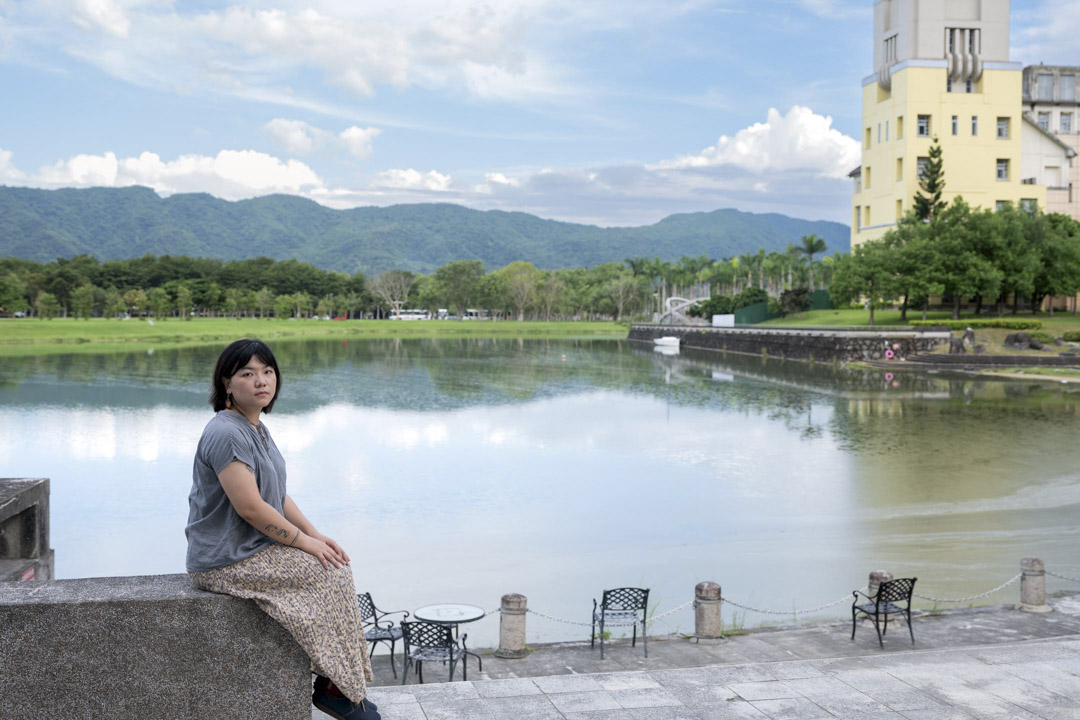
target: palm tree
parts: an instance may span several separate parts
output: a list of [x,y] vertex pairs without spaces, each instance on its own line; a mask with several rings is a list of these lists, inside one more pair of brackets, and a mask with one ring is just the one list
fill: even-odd
[[827,248],[826,242],[815,234],[810,234],[801,238],[802,245],[798,248],[801,253],[807,256],[809,268],[809,278],[810,291],[814,292],[813,260],[813,256],[824,252]]
[[747,252],[738,257],[738,267],[746,271],[747,275],[747,283],[743,290],[753,286],[753,272],[756,260],[755,259],[755,254]]

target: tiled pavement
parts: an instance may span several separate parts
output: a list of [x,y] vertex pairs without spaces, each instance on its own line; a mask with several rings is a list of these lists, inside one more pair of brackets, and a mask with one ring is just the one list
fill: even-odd
[[736,719],[811,720],[821,718],[920,720],[1000,719],[1080,720],[1080,635],[1052,639],[973,647],[882,654],[871,656],[722,665],[629,672],[561,675],[373,688],[369,691],[385,720],[719,720]]

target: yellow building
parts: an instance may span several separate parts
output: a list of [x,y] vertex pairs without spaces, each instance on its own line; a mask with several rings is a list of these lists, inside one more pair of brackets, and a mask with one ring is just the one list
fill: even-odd
[[941,144],[945,185],[944,201],[961,195],[970,205],[992,209],[1005,202],[1046,207],[1046,188],[1021,177],[1021,137],[1024,132],[1022,64],[1009,62],[1009,0],[879,0],[874,6],[875,74],[863,80],[862,166],[851,174],[855,181],[851,238],[852,246],[884,235],[912,206],[918,186],[918,171],[927,158],[934,137]]

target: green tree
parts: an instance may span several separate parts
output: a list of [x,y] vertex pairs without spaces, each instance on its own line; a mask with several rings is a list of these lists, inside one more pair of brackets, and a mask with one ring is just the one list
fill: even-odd
[[0,276],[0,311],[10,314],[25,311],[29,306],[26,300],[27,285],[16,272],[8,272]]
[[1075,295],[1080,289],[1080,222],[1062,214],[1052,214],[1033,218],[1035,246],[1040,258],[1040,269],[1036,274],[1032,301],[1034,310],[1040,308],[1043,297],[1050,296],[1050,311],[1053,315],[1052,301],[1054,295]]
[[276,318],[281,319],[291,318],[294,306],[293,297],[287,293],[276,296],[273,302],[274,314]]
[[929,152],[928,160],[924,165],[918,177],[918,183],[920,190],[914,195],[914,211],[920,220],[930,221],[944,210],[946,205],[941,198],[945,186],[942,153],[938,138],[934,136]]
[[140,316],[145,312],[148,305],[148,297],[144,290],[140,288],[135,288],[124,293],[123,298],[125,305],[129,312],[133,310],[136,317]]
[[496,272],[505,276],[507,296],[510,305],[516,313],[519,322],[524,321],[525,311],[534,304],[537,285],[539,284],[541,273],[532,263],[521,261],[515,261]]
[[185,285],[180,285],[176,292],[176,305],[179,316],[186,320],[191,320],[191,312],[193,305],[193,292]]
[[156,319],[164,320],[169,316],[173,305],[172,300],[166,290],[160,287],[156,287],[149,293],[149,305],[153,314]]
[[41,292],[37,297],[34,304],[39,318],[50,319],[54,318],[60,309],[60,305],[55,295],[48,292]]
[[476,260],[459,260],[448,263],[437,269],[432,276],[439,290],[439,294],[447,301],[448,306],[454,307],[460,320],[464,315],[466,310],[477,295],[477,291],[481,280],[484,276],[484,270],[482,261]]
[[114,287],[110,287],[104,291],[103,306],[103,313],[107,317],[118,318],[126,312],[125,305],[120,292]]
[[809,285],[811,292],[815,289],[813,270],[813,256],[825,252],[827,248],[826,241],[815,234],[811,234],[801,237],[801,245],[797,246],[799,252],[806,256],[809,270]]
[[855,247],[852,253],[839,257],[836,262],[836,269],[829,292],[835,305],[844,305],[861,299],[868,304],[870,316],[869,321],[870,327],[874,326],[875,318],[875,306],[894,297],[896,290],[895,278],[891,270],[890,250],[882,240],[869,240]]
[[953,302],[952,317],[958,320],[961,298],[982,295],[996,297],[1000,289],[1003,272],[993,264],[987,245],[992,242],[988,218],[972,210],[959,195],[955,200],[930,221],[928,227],[928,245],[933,251],[933,279],[940,284],[945,292],[951,294]]
[[888,258],[890,271],[896,279],[896,292],[902,297],[901,308],[901,321],[906,323],[908,309],[912,301],[922,304],[925,310],[930,294],[939,288],[933,281],[934,269],[934,251],[929,239],[929,225],[920,219],[913,211],[898,222],[897,226],[889,231],[883,236],[882,241],[890,251]]
[[72,308],[75,316],[81,319],[89,319],[93,313],[95,301],[95,294],[98,289],[91,284],[87,283],[76,288],[71,292],[71,298]]
[[273,305],[274,299],[273,293],[264,285],[255,295],[255,305],[258,309],[260,318],[265,318]]
[[333,301],[330,295],[328,295],[321,298],[317,303],[315,311],[317,316],[321,317],[332,315],[334,307]]

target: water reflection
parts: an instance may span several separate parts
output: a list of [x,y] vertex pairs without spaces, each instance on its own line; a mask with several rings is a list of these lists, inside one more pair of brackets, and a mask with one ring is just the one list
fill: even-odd
[[[378,340],[276,343],[285,391],[269,423],[288,461],[290,492],[318,525],[351,549],[364,585],[393,607],[457,600],[493,607],[504,592],[524,592],[533,607],[564,617],[581,617],[602,586],[649,585],[663,608],[682,603],[697,580],[718,580],[733,598],[767,607],[790,607],[792,581],[805,601],[829,601],[863,582],[869,568],[919,575],[929,590],[956,595],[990,587],[1013,574],[1021,556],[1037,554],[1066,574],[1076,575],[1080,495],[1076,467],[1077,393],[1060,386],[864,371],[696,351],[667,358],[644,346],[615,341]],[[53,540],[59,577],[181,572],[192,451],[208,416],[207,379],[217,348],[5,360],[0,370],[0,474],[52,477]],[[571,627],[530,620],[530,641],[577,637]],[[497,642],[494,620],[469,631],[480,645]],[[673,616],[660,630],[690,629],[690,611]]]

